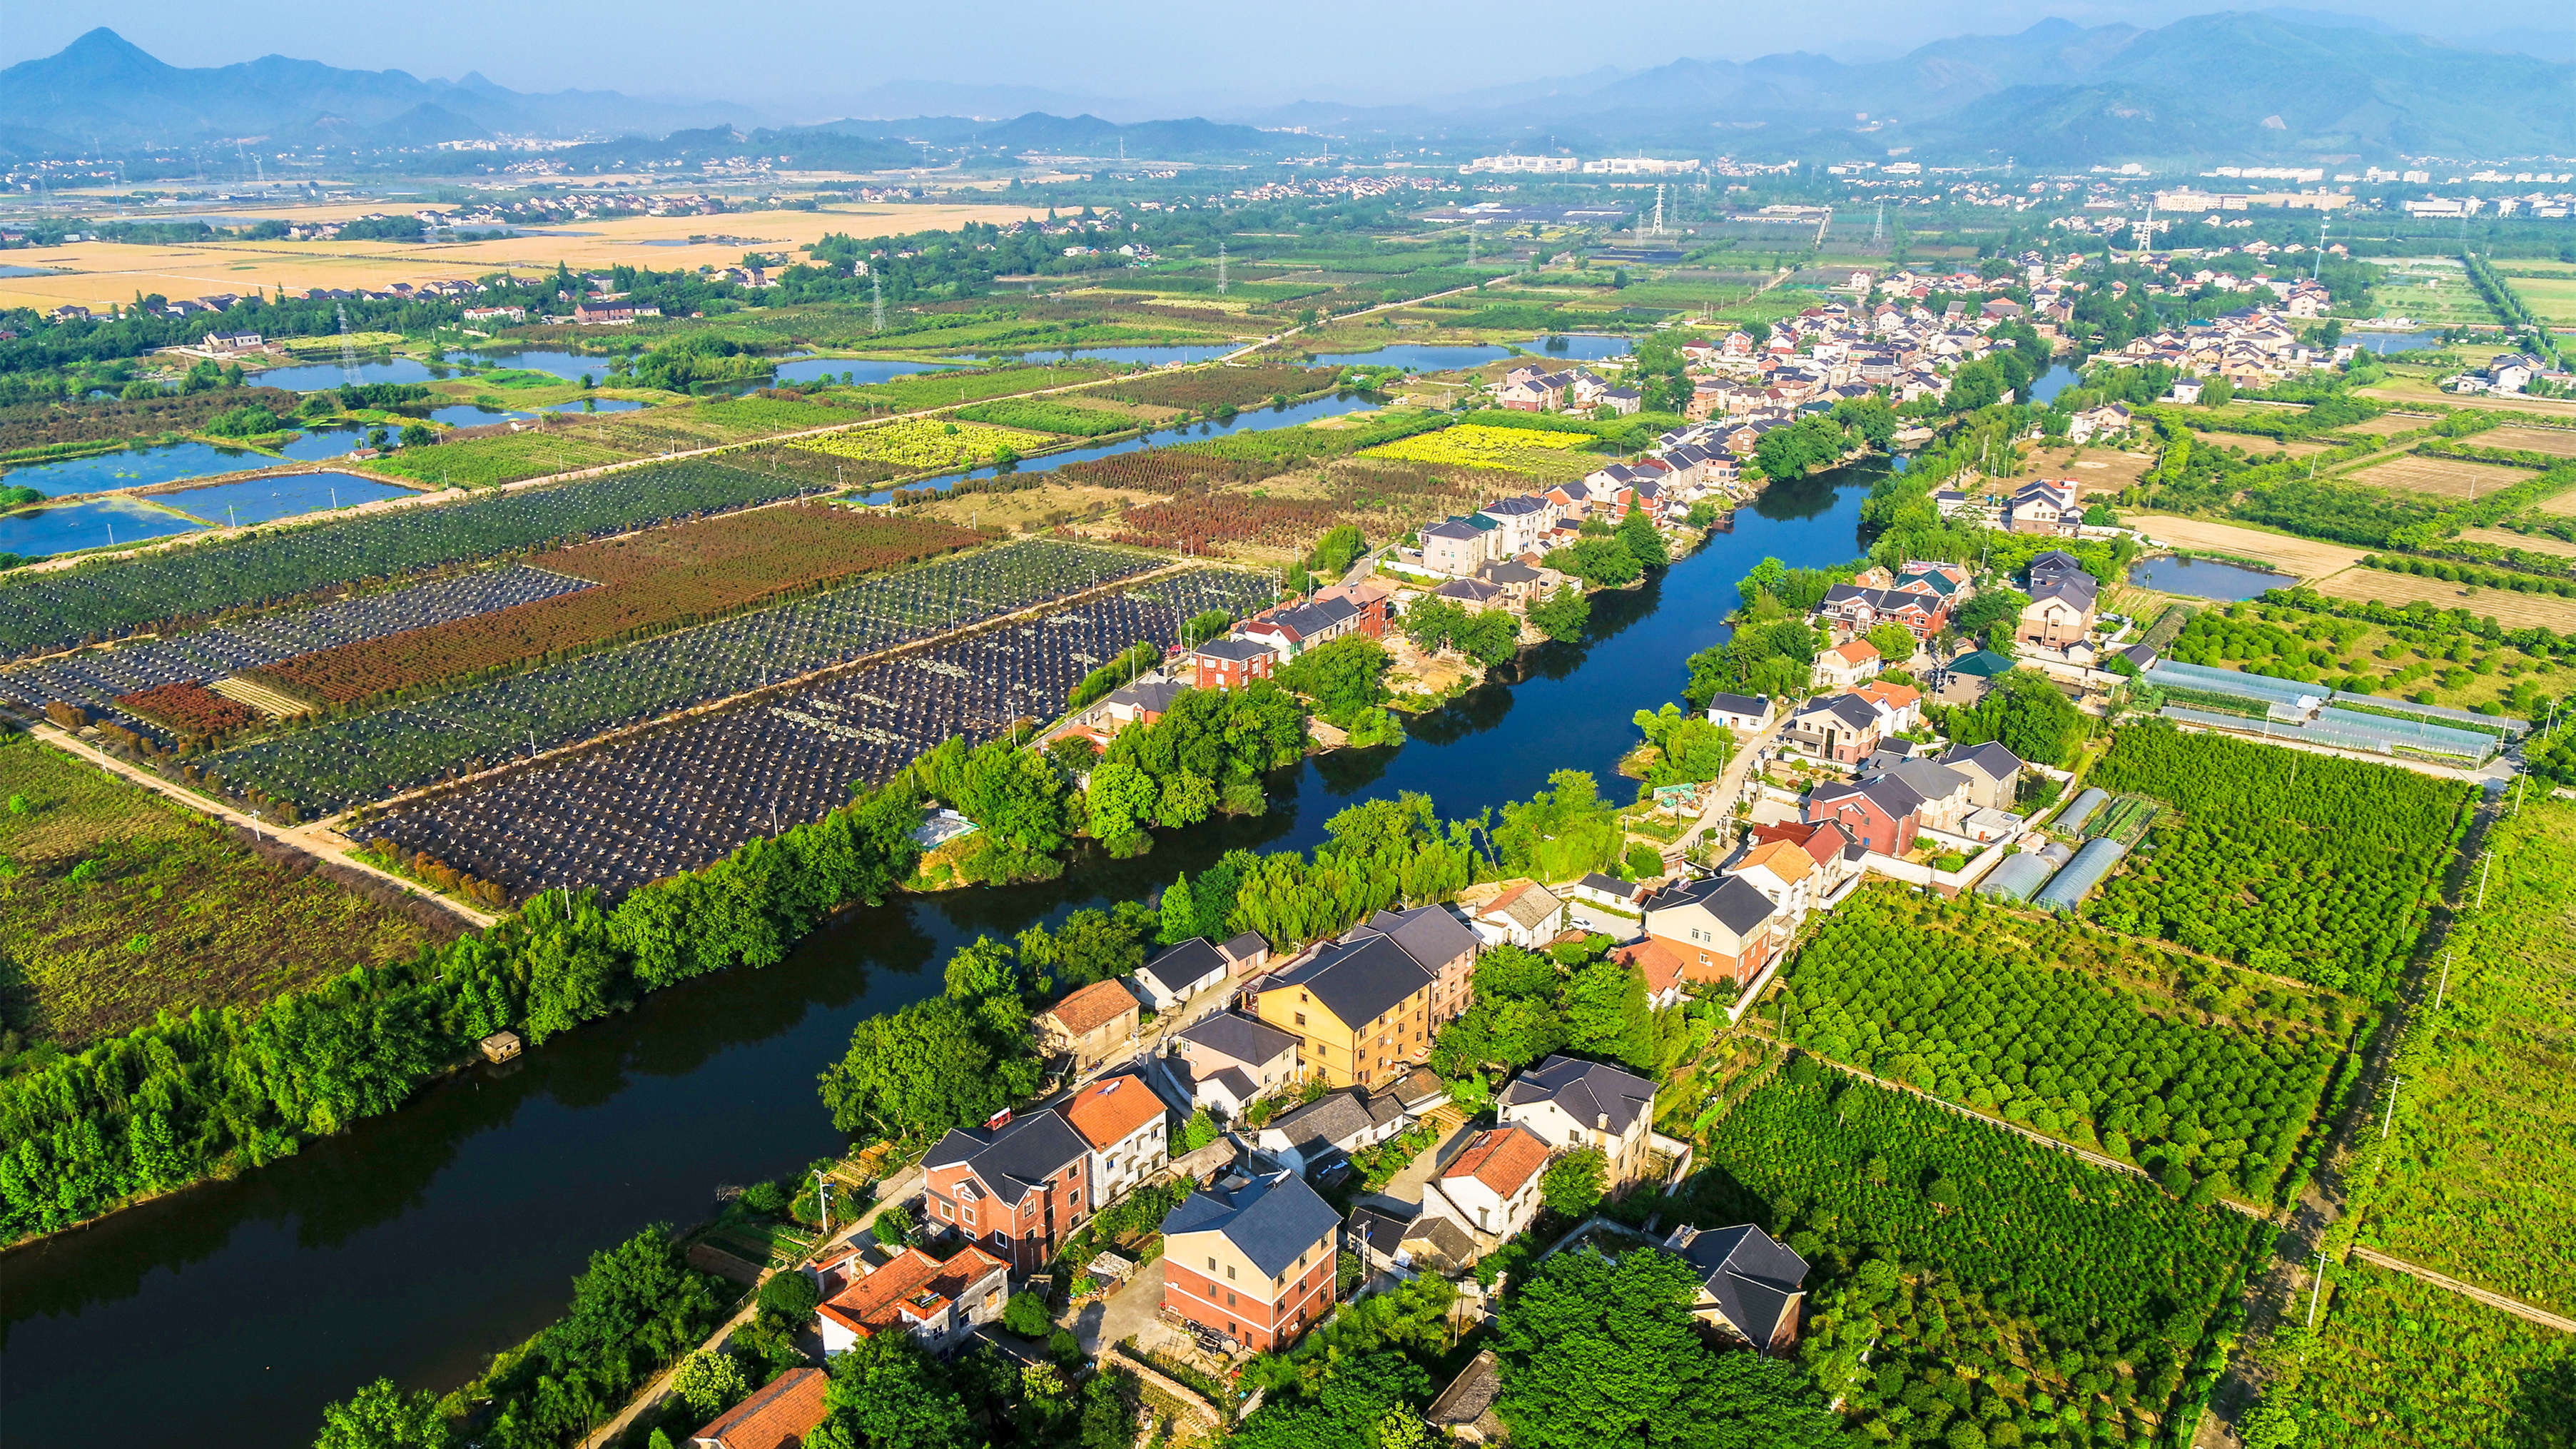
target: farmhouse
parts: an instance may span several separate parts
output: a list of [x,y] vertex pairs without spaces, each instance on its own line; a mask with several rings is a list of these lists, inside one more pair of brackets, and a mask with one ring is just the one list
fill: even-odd
[[1532,880],[1518,879],[1502,882],[1492,897],[1472,907],[1468,925],[1485,944],[1508,944],[1534,950],[1553,940],[1563,926],[1567,910],[1565,902]]
[[1766,1354],[1785,1354],[1794,1348],[1807,1265],[1801,1256],[1773,1239],[1758,1226],[1743,1225],[1707,1231],[1685,1226],[1676,1228],[1663,1246],[1689,1263],[1702,1282],[1693,1314],[1722,1333]]
[[1871,851],[1890,856],[1901,856],[1910,850],[1920,830],[1923,799],[1902,782],[1883,776],[1860,782],[1827,782],[1810,790],[1801,818],[1809,825],[1829,821],[1840,825],[1853,839]]
[[1034,1271],[1060,1248],[1073,1229],[1096,1209],[1088,1184],[1089,1144],[1057,1111],[1044,1109],[1015,1118],[1005,1112],[996,1126],[952,1129],[923,1157],[927,1203],[934,1226],[955,1231],[1020,1272]]
[[2020,612],[2015,631],[2016,642],[2061,649],[2087,640],[2096,622],[2098,586],[2088,573],[2052,574],[2046,583],[2034,582],[2028,603]]
[[1231,1012],[1217,1013],[1175,1035],[1176,1053],[1187,1063],[1195,1088],[1195,1103],[1236,1117],[1246,1105],[1298,1076],[1298,1037],[1258,1020]]
[[822,1424],[828,1414],[824,1395],[830,1381],[825,1371],[808,1366],[788,1370],[689,1437],[690,1449],[791,1449]]
[[1788,718],[1785,741],[1817,759],[1855,765],[1875,748],[1886,726],[1878,710],[1870,702],[1852,693],[1813,698],[1800,705]]
[[1347,941],[1374,935],[1392,940],[1407,956],[1435,976],[1429,1004],[1433,1029],[1462,1013],[1469,1003],[1471,972],[1483,945],[1476,933],[1443,906],[1429,905],[1400,911],[1382,910],[1344,936]]
[[1882,663],[1879,651],[1869,640],[1856,638],[1819,653],[1811,670],[1811,684],[1813,688],[1835,690],[1848,688],[1876,674]]
[[942,1260],[918,1247],[907,1247],[887,1261],[871,1266],[867,1250],[853,1248],[837,1261],[818,1270],[824,1296],[816,1311],[817,1327],[827,1358],[852,1350],[859,1340],[890,1332],[909,1333],[932,1352],[943,1352],[959,1344],[978,1325],[999,1320],[1007,1293],[1008,1262],[970,1244]]
[[1079,989],[1032,1018],[1036,1044],[1042,1055],[1070,1054],[1074,1071],[1082,1071],[1133,1043],[1141,1012],[1136,997],[1119,981],[1104,981]]
[[1721,876],[1670,887],[1645,902],[1644,925],[1653,943],[1680,960],[1684,978],[1697,983],[1727,979],[1740,987],[1759,973],[1771,956],[1773,906],[1754,885],[1732,876]]
[[1773,702],[1766,696],[1749,696],[1718,692],[1711,697],[1707,715],[1710,722],[1724,726],[1740,734],[1757,734],[1769,728],[1773,717]]
[[1459,1152],[1435,1182],[1426,1186],[1422,1214],[1449,1217],[1470,1232],[1480,1250],[1488,1251],[1527,1228],[1540,1207],[1540,1181],[1551,1154],[1547,1144],[1523,1127],[1508,1125],[1482,1131]]
[[1207,990],[1238,974],[1259,969],[1268,957],[1268,942],[1256,933],[1247,932],[1221,945],[1197,936],[1160,952],[1128,978],[1138,994],[1157,1012],[1167,1011],[1201,991]]
[[2017,802],[2018,784],[2023,762],[2002,744],[1989,742],[1971,746],[1956,746],[1938,758],[1938,763],[1967,777],[1969,781],[1969,800],[1975,808],[2011,811]]
[[1165,1241],[1165,1310],[1253,1351],[1271,1351],[1286,1345],[1330,1312],[1336,1294],[1336,1240],[1342,1223],[1338,1214],[1295,1174],[1285,1172],[1193,1193],[1161,1223]]
[[1330,944],[1256,983],[1249,992],[1257,1018],[1299,1038],[1299,1072],[1317,1072],[1334,1086],[1365,1085],[1390,1080],[1428,1048],[1433,1029],[1430,1006],[1438,975],[1424,966],[1387,935],[1375,934]]
[[1195,686],[1201,689],[1220,690],[1244,687],[1254,680],[1269,678],[1280,656],[1265,643],[1242,637],[1228,637],[1202,643],[1192,651],[1188,660]]
[[1656,1097],[1652,1082],[1617,1067],[1554,1054],[1509,1082],[1497,1098],[1499,1122],[1526,1130],[1548,1146],[1566,1151],[1599,1150],[1607,1160],[1606,1183],[1615,1192],[1637,1182],[1646,1170]]
[[1161,1170],[1170,1160],[1164,1104],[1147,1083],[1131,1071],[1106,1077],[1081,1089],[1060,1110],[1091,1151],[1087,1169],[1095,1204],[1112,1201]]

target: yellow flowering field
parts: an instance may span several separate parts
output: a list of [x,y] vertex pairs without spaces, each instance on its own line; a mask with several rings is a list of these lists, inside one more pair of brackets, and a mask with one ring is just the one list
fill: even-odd
[[798,446],[844,458],[889,464],[904,474],[991,463],[999,449],[1007,447],[1020,456],[1057,442],[1052,436],[981,424],[927,419],[905,419],[802,440]]
[[1435,432],[1420,434],[1364,450],[1359,456],[1442,466],[1462,466],[1558,477],[1576,477],[1592,470],[1602,460],[1576,449],[1590,441],[1589,434],[1550,432],[1464,423]]

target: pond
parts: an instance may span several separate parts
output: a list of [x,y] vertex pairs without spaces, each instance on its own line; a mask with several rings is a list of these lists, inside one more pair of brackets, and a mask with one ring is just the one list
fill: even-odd
[[853,358],[817,358],[791,358],[778,364],[774,376],[780,382],[804,382],[822,379],[843,381],[855,385],[878,383],[923,372],[952,370],[953,364],[935,362]]
[[[1271,430],[1381,406],[1381,401],[1348,392],[1302,402],[1244,410],[1230,420],[1201,422],[1175,429],[1160,429],[1148,437],[1132,437],[1117,442],[1084,446],[1023,460],[1012,470],[1018,474],[1048,472],[1073,463],[1238,432]],[[990,478],[997,472],[990,466],[905,485],[906,490],[942,488],[964,478]],[[884,502],[893,490],[881,490],[866,497],[868,502]]]
[[2224,562],[2169,555],[2132,567],[2129,581],[2139,587],[2174,594],[2230,602],[2253,599],[2270,589],[2290,587],[2299,581],[2293,576]]
[[2359,344],[2363,350],[2382,355],[2437,348],[2440,344],[2440,333],[2432,331],[2393,332],[2389,331],[2345,331],[2342,340]]
[[0,552],[29,557],[130,544],[152,538],[195,531],[203,524],[127,496],[119,495],[0,516]]
[[[946,956],[981,933],[1006,936],[1088,905],[1143,898],[1229,849],[1311,845],[1344,805],[1418,789],[1453,817],[1534,794],[1554,769],[1586,769],[1615,791],[1614,763],[1635,738],[1630,713],[1679,695],[1687,653],[1724,640],[1736,580],[1766,554],[1798,567],[1841,563],[1859,552],[1858,507],[1877,469],[1859,466],[1773,487],[1698,553],[1647,586],[1598,598],[1593,638],[1531,650],[1490,684],[1415,722],[1403,747],[1318,757],[1273,780],[1270,813],[1165,836],[1136,861],[1084,860],[1053,883],[909,897],[846,912],[774,966],[702,977],[550,1042],[504,1068],[463,1071],[399,1108],[234,1181],[185,1191],[12,1255],[0,1322],[9,1349],[10,1438],[31,1444],[265,1446],[310,1443],[322,1406],[382,1374],[405,1386],[448,1390],[558,1314],[586,1257],[654,1221],[691,1222],[712,1212],[714,1188],[788,1173],[844,1145],[815,1096],[815,1074],[845,1051],[854,1021],[937,993]],[[152,1393],[135,1392],[135,1345],[153,1345]]]
[[10,468],[1,478],[9,486],[29,486],[51,496],[132,488],[269,466],[277,460],[259,452],[192,441],[131,448],[56,462]]
[[[544,372],[568,381],[577,381],[585,374],[603,382],[608,376],[610,358],[606,356],[579,354],[561,350],[528,349],[450,353],[451,360],[470,361],[483,366]],[[470,375],[464,368],[449,368],[451,375]]]
[[[1032,362],[1042,362],[1050,359],[1105,362],[1135,365],[1155,365],[1204,362],[1241,350],[1245,344],[1228,342],[1220,344],[1178,345],[1143,344],[1034,349],[1021,353],[1004,352],[999,355],[1019,357]],[[949,358],[954,363],[984,362],[984,355]]]
[[387,498],[409,495],[417,491],[338,471],[274,476],[152,495],[153,500],[211,523],[243,526]]
[[[312,392],[338,388],[347,380],[338,362],[324,363],[292,365],[253,373],[246,380],[252,384],[303,392]],[[408,357],[400,357],[387,361],[369,361],[358,364],[356,369],[361,383],[413,383],[431,381],[433,376],[425,363]]]
[[451,427],[473,427],[513,420],[530,420],[542,413],[615,413],[642,409],[647,405],[637,400],[600,397],[585,397],[559,403],[534,405],[524,410],[499,410],[472,403],[446,405],[431,410],[425,415],[429,421]]
[[2051,402],[2067,387],[2080,382],[2080,375],[2075,369],[2064,364],[2054,364],[2030,385],[2031,401],[2043,404]]
[[1447,371],[1474,366],[1511,356],[1510,349],[1493,345],[1394,344],[1373,351],[1324,353],[1316,354],[1317,364],[1332,366],[1394,366],[1416,373]]

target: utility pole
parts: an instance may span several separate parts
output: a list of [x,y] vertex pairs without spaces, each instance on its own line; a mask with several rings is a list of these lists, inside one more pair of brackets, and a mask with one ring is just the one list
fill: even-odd
[[1227,294],[1229,282],[1228,275],[1228,257],[1226,243],[1221,239],[1219,254],[1217,261],[1217,294],[1223,296]]
[[821,1220],[821,1243],[828,1244],[830,1236],[828,1198],[829,1183],[825,1173],[818,1169],[816,1173],[818,1204],[818,1213]]
[[2441,975],[2437,987],[2436,999],[2433,1005],[2435,1010],[2439,1010],[2446,994],[2448,977],[2453,953],[2446,949]]
[[2398,1089],[2402,1082],[2402,1078],[2392,1077],[2388,1086],[2381,1141],[2385,1141],[2393,1124],[2393,1111]]
[[2490,851],[2482,858],[2479,888],[2475,909],[2482,910],[2488,876],[2492,861],[2492,855]]
[[872,330],[877,333],[882,333],[884,326],[884,311],[881,287],[881,278],[873,266],[870,268],[872,297]]
[[2317,1256],[2318,1264],[2314,1277],[2311,1306],[2307,1320],[2307,1328],[2314,1329],[2321,1298],[2322,1287],[2325,1277],[2326,1254],[2321,1250]]

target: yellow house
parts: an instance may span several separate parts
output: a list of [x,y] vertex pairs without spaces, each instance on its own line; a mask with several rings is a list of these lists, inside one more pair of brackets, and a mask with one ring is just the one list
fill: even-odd
[[1297,1074],[1319,1073],[1332,1085],[1369,1087],[1391,1081],[1427,1054],[1434,1028],[1429,1007],[1437,977],[1387,936],[1373,935],[1326,946],[1315,955],[1268,978],[1252,991],[1256,1017],[1298,1038]]

